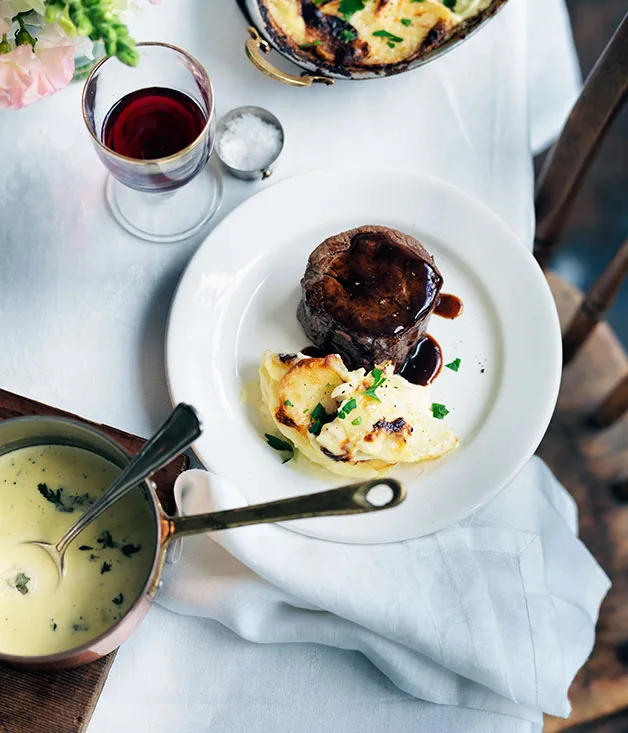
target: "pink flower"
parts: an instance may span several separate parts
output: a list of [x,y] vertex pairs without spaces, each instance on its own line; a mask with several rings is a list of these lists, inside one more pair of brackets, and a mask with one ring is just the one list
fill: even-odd
[[74,72],[74,49],[72,45],[64,45],[42,48],[38,42],[35,52],[29,44],[18,46],[8,53],[0,54],[0,109],[21,109],[66,87],[71,80]]

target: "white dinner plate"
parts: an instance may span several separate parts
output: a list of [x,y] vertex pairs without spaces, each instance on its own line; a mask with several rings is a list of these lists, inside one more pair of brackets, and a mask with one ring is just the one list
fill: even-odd
[[459,372],[444,369],[433,385],[433,401],[447,405],[449,420],[460,440],[458,448],[440,460],[396,468],[392,474],[408,485],[408,498],[396,508],[368,515],[300,520],[285,524],[292,530],[323,539],[353,543],[381,543],[405,540],[434,532],[464,518],[506,486],[533,454],[547,427],[555,405],[560,379],[560,331],[554,303],[544,276],[526,247],[493,212],[460,190],[431,177],[395,171],[336,169],[311,172],[282,182],[255,195],[232,212],[208,236],[191,261],[179,285],[170,314],[166,345],[167,375],[173,402],[187,402],[198,408],[205,430],[193,448],[207,468],[232,480],[250,503],[324,490],[352,482],[299,460],[282,464],[280,455],[265,443],[256,396],[259,364],[265,349],[293,353],[309,343],[296,319],[301,280],[310,252],[328,236],[359,225],[376,224],[397,228],[418,238],[432,254],[444,277],[444,291],[463,299],[464,313],[453,322],[433,315],[428,329],[441,345],[446,363],[461,357]]

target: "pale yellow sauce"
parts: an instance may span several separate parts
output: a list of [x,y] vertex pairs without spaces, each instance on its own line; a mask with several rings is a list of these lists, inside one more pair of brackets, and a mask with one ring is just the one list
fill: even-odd
[[60,582],[53,562],[44,549],[24,543],[34,540],[55,543],[111,482],[120,469],[96,454],[71,446],[48,445],[23,448],[0,456],[0,653],[19,655],[45,655],[78,647],[97,637],[122,617],[140,594],[151,568],[155,541],[149,501],[138,488],[134,490],[96,520],[67,548],[66,573]]

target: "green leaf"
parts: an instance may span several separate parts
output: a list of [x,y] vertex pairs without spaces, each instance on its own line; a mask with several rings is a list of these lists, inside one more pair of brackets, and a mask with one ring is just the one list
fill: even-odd
[[399,43],[403,41],[403,38],[389,32],[385,30],[380,30],[373,32],[373,36],[390,39],[389,40],[394,43]]
[[285,463],[291,460],[294,456],[294,450],[293,446],[289,443],[274,436],[270,434],[264,434],[268,444],[274,449],[280,451],[288,452],[289,454],[281,463]]
[[124,602],[124,598],[123,593],[119,593],[119,595],[113,598],[112,601],[115,605],[120,605]]
[[109,562],[108,564],[106,561],[102,564],[100,573],[103,574],[111,571],[112,566]]
[[431,410],[434,418],[442,420],[445,416],[449,414],[449,410],[447,409],[445,405],[438,403],[433,403],[431,406]]
[[309,427],[309,432],[318,437],[322,429],[323,425],[331,421],[335,418],[335,415],[328,414],[320,403],[318,403],[311,413],[311,423]]
[[443,4],[444,5],[448,8],[452,10],[456,7],[457,0],[442,0]]
[[403,26],[408,27],[412,25],[412,20],[408,18],[402,18],[400,22]]
[[126,557],[130,557],[141,550],[141,545],[134,545],[130,543],[122,546],[121,551]]
[[338,412],[338,418],[343,419],[358,406],[355,398],[352,398],[341,406]]
[[317,39],[312,42],[308,43],[300,44],[300,48],[303,50],[307,50],[308,49],[317,47],[321,45],[322,45],[322,41],[319,39]]
[[380,400],[376,393],[376,389],[382,385],[383,385],[386,380],[381,369],[375,368],[371,371],[370,375],[373,379],[373,385],[365,390],[365,394],[376,401],[380,402]]
[[345,29],[341,31],[340,36],[341,40],[346,43],[349,43],[353,41],[357,38],[357,34],[354,30],[350,29]]
[[292,402],[289,400],[285,400],[284,405],[289,407],[293,407],[294,406]]
[[460,358],[456,358],[451,362],[445,365],[445,367],[453,371],[458,372],[461,363],[461,359]]
[[356,12],[362,11],[365,7],[367,0],[341,0],[338,9],[338,13],[343,19],[347,20]]
[[355,426],[356,426],[360,425],[362,421],[362,417],[360,416],[358,416],[358,417],[353,420],[352,420],[351,424]]
[[24,595],[29,592],[28,585],[31,579],[22,572],[19,572],[15,577],[8,582],[9,585],[17,590],[20,594]]

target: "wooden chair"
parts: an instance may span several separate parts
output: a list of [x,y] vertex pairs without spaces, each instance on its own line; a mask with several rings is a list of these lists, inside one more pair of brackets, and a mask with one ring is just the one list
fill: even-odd
[[[628,239],[586,295],[552,274],[547,274],[563,326],[564,372],[557,410],[538,452],[579,504],[581,536],[615,584],[601,608],[594,653],[569,690],[573,711],[570,720],[546,719],[545,732],[552,733],[565,730],[613,733],[628,732],[628,357],[604,318],[628,271]],[[537,226],[534,252],[542,267],[547,268],[574,199],[605,134],[628,93],[628,15],[626,16],[592,71],[556,145],[552,149],[539,176],[536,194]]]

